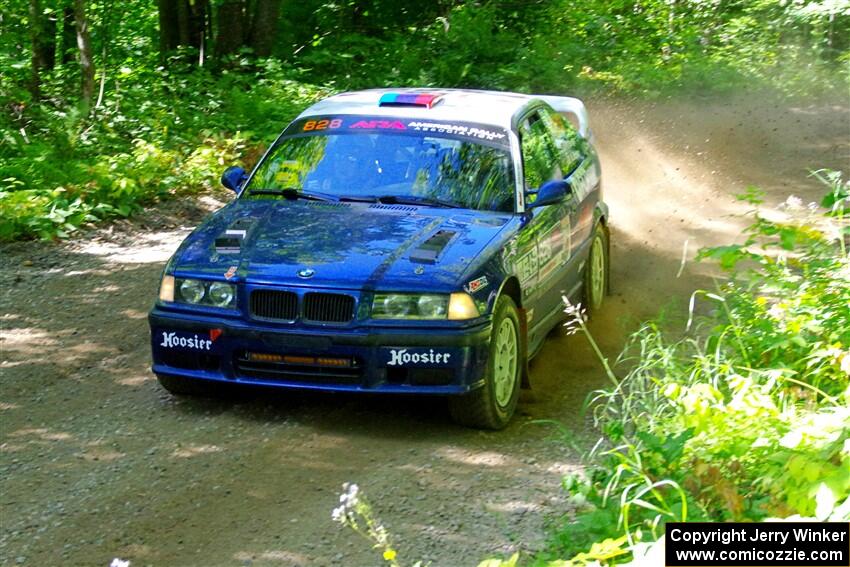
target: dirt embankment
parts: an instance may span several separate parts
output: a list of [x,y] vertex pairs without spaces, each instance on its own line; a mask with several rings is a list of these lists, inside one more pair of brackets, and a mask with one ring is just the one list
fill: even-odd
[[[451,424],[440,401],[335,395],[261,394],[233,401],[177,400],[160,390],[150,373],[145,314],[155,294],[162,263],[211,203],[202,201],[196,206],[170,204],[77,242],[58,245],[24,243],[0,248],[5,269],[0,274],[0,349],[0,563],[107,565],[114,556],[132,560],[133,565],[378,565],[381,561],[363,540],[330,522],[342,482],[358,482],[395,538],[405,563],[422,558],[436,565],[475,564],[484,555],[541,548],[544,522],[567,511],[559,493],[560,476],[581,466],[569,445],[555,440],[552,429],[531,423],[540,418],[561,420],[580,444],[592,435],[579,410],[587,393],[605,381],[583,338],[552,335],[532,367],[533,390],[523,394],[517,419],[505,432],[468,431]],[[642,103],[590,101],[589,106],[603,162],[606,197],[612,210],[614,294],[591,327],[606,353],[615,356],[635,324],[669,302],[681,305],[693,289],[706,284],[705,267],[689,263],[677,279],[685,241],[689,258],[700,246],[733,241],[742,226],[732,215],[745,209],[730,196],[754,184],[767,191],[772,205],[795,193],[810,201],[819,198],[820,188],[807,175],[808,168],[845,168],[850,164],[850,115],[848,104],[797,106],[749,96],[732,100]]]

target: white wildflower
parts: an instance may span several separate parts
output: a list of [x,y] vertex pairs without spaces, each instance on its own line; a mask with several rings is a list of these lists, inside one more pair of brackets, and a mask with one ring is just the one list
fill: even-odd
[[340,505],[331,512],[333,520],[365,537],[373,542],[373,547],[383,551],[382,556],[391,566],[399,567],[399,563],[396,561],[397,553],[390,543],[390,535],[386,529],[375,516],[370,506],[365,498],[361,498],[359,488],[356,484],[344,483],[343,488],[343,493],[340,497]]
[[358,500],[357,495],[359,491],[359,486],[356,484],[343,483],[343,488],[344,492],[340,495],[340,503],[352,507],[357,504]]
[[373,536],[377,542],[383,545],[387,543],[389,539],[388,534],[384,526],[378,523],[372,528]]
[[344,483],[343,488],[344,492],[339,497],[340,506],[332,510],[332,519],[340,523],[345,524],[351,520],[356,510],[356,508],[360,502],[358,497],[359,489],[358,485],[351,483]]
[[568,336],[569,335],[575,334],[587,320],[586,312],[582,307],[581,303],[573,304],[570,301],[566,296],[562,296],[565,306],[564,312],[569,316],[568,320],[564,323],[564,327],[566,327]]
[[803,209],[803,203],[802,199],[794,195],[790,195],[783,204],[783,208],[790,211],[795,211]]
[[129,567],[130,565],[130,561],[128,560],[123,560],[119,558],[114,558],[111,563],[109,567]]
[[844,237],[843,227],[836,223],[829,222],[824,228],[824,233],[827,240],[834,242],[840,242]]
[[786,309],[779,304],[775,304],[767,311],[767,315],[772,318],[778,321],[784,320],[786,315]]

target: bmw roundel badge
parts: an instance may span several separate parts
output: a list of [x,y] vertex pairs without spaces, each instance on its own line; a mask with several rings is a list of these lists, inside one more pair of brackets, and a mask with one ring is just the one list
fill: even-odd
[[315,274],[315,270],[311,268],[303,268],[297,272],[298,277],[303,278],[305,279],[310,278]]

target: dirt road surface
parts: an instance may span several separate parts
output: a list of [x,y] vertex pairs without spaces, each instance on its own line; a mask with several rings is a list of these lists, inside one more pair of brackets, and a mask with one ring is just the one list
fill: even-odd
[[[485,556],[542,548],[546,522],[569,512],[558,487],[563,474],[582,467],[574,450],[534,419],[562,421],[577,444],[590,443],[594,434],[579,409],[588,392],[606,382],[583,337],[554,333],[531,367],[533,390],[523,393],[517,418],[504,432],[481,432],[453,426],[441,401],[340,395],[259,394],[232,401],[177,400],[160,389],[150,372],[146,314],[155,295],[162,265],[181,239],[215,202],[206,196],[191,204],[169,204],[75,242],[60,244],[21,243],[1,248],[0,437],[0,563],[4,565],[107,565],[117,556],[134,565],[379,565],[383,562],[364,540],[330,521],[343,482],[358,482],[392,535],[405,565],[419,558],[440,566],[474,565]],[[640,319],[654,316],[664,304],[683,305],[692,290],[706,283],[705,266],[689,263],[677,279],[685,240],[688,258],[701,246],[733,241],[743,225],[731,215],[745,209],[730,196],[753,184],[765,189],[774,205],[792,193],[814,201],[822,192],[806,171],[823,166],[850,171],[850,112],[847,104],[790,105],[752,96],[732,99],[645,103],[590,100],[589,106],[603,162],[605,191],[612,212],[614,293],[591,327],[607,355],[615,356]]]

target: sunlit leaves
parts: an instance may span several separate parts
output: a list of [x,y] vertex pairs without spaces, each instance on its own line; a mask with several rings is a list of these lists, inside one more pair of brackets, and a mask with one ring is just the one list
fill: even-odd
[[[560,531],[556,540],[563,550],[572,550],[567,537],[595,535],[600,542],[622,533],[635,541],[656,539],[648,530],[676,514],[674,486],[680,488],[691,519],[756,521],[769,517],[809,517],[838,520],[850,516],[850,488],[850,258],[843,243],[831,238],[825,227],[847,222],[841,214],[826,217],[794,199],[788,199],[783,221],[769,220],[754,209],[746,243],[703,250],[700,258],[718,261],[730,276],[712,292],[696,291],[691,318],[686,338],[671,339],[654,323],[645,323],[633,337],[624,357],[630,369],[616,388],[595,392],[590,405],[597,425],[605,435],[588,457],[595,467],[586,478],[572,478],[563,484],[576,502],[594,509]],[[618,514],[618,528],[592,533],[582,518],[593,516],[597,520]],[[839,174],[819,173],[831,192],[843,186]],[[636,485],[656,489],[636,500],[633,491]],[[757,206],[762,197],[751,189],[743,198]],[[621,521],[629,513],[630,523]]]
[[[224,167],[243,158],[250,149],[246,166],[299,109],[324,92],[317,88],[278,77],[248,76],[218,78],[201,72],[185,75],[134,66],[131,78],[119,73],[117,81],[126,80],[118,92],[106,95],[104,104],[85,119],[72,109],[41,106],[23,112],[30,118],[25,128],[14,129],[0,122],[0,137],[13,143],[0,145],[0,239],[67,237],[86,224],[113,217],[128,217],[146,204],[178,194],[190,194],[217,185],[217,179]],[[261,139],[242,132],[261,124]]]

